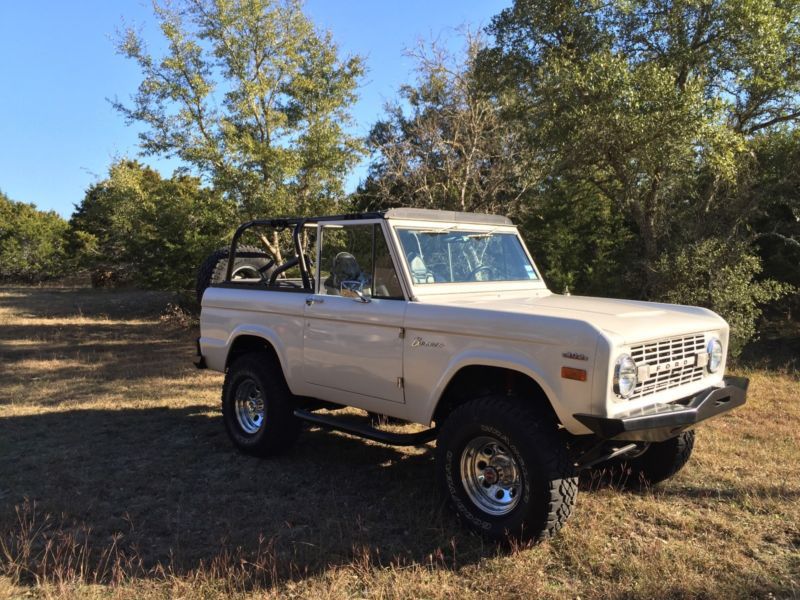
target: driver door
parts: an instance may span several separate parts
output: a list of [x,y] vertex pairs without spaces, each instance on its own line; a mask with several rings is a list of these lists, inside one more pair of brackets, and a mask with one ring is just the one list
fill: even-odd
[[403,323],[407,304],[380,223],[320,224],[317,271],[317,292],[306,299],[304,326],[304,375],[306,383],[317,388],[320,396],[370,410],[380,410],[380,402],[403,403]]

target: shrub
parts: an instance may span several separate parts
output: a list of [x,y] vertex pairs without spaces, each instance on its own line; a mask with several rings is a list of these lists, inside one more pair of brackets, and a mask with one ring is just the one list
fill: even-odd
[[758,281],[757,277],[761,271],[761,260],[753,252],[750,246],[742,242],[729,243],[715,238],[710,238],[682,247],[664,256],[654,265],[655,299],[673,303],[704,306],[716,312],[728,321],[731,327],[730,354],[735,357],[739,355],[745,344],[757,336],[756,324],[762,310],[759,305],[780,298],[792,290],[791,286],[770,279]]
[[111,166],[108,178],[90,187],[70,222],[70,248],[78,265],[90,269],[97,284],[112,285],[130,283],[146,288],[181,290],[192,288],[198,266],[206,255],[221,244],[237,224],[235,207],[213,191],[200,185],[198,178],[178,174],[165,180],[155,171],[136,162],[125,160]]
[[0,191],[0,280],[34,282],[63,275],[65,254],[64,234],[67,229],[67,222],[53,211],[40,211],[34,205],[13,201]]

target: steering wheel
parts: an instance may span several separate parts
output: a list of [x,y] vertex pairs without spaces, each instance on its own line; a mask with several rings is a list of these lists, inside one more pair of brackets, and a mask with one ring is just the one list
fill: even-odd
[[[433,278],[435,281],[435,275],[425,263],[416,251],[410,251],[407,255],[407,260],[412,277],[415,281],[415,283],[426,283],[428,278]],[[424,267],[421,269],[415,269],[413,265],[414,259],[418,258]]]
[[490,277],[493,272],[495,272],[495,268],[491,266],[487,265],[480,265],[472,270],[469,275],[472,280],[477,281],[485,281],[482,279],[478,280],[477,275],[482,272],[486,272],[489,273]]

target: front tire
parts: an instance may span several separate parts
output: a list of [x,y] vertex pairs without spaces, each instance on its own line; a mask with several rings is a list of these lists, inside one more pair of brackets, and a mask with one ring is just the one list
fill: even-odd
[[301,421],[294,416],[292,397],[279,366],[275,364],[269,355],[262,353],[250,353],[237,358],[230,367],[226,375],[222,395],[222,408],[224,424],[231,440],[238,449],[245,453],[257,456],[267,456],[283,452],[293,445],[301,430]]
[[577,476],[551,417],[521,403],[501,396],[490,396],[470,401],[456,408],[445,421],[437,442],[437,467],[440,486],[461,520],[473,529],[491,539],[512,539],[540,541],[548,538],[561,528],[571,513],[577,495]]

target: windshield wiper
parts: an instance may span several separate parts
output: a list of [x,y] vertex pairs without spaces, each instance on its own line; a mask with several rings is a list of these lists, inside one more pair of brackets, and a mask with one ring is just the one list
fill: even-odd
[[433,234],[446,233],[454,229],[457,225],[451,225],[436,229],[432,228],[428,229],[417,229],[413,230],[414,233],[419,234]]
[[476,239],[489,237],[496,233],[501,228],[495,228],[485,232],[478,232],[470,234],[467,234],[463,237],[471,239]]

